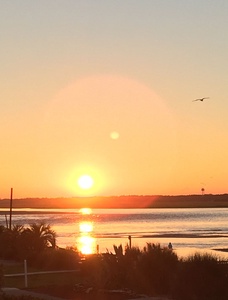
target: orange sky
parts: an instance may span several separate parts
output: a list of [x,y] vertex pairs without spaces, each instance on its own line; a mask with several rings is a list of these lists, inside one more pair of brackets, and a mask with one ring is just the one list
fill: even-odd
[[[37,3],[26,0],[22,4],[0,3],[0,24],[3,31],[0,52],[2,60],[0,75],[0,131],[1,135],[0,162],[0,198],[10,197],[10,187],[14,187],[14,197],[67,197],[82,195],[111,195],[198,194],[204,187],[206,193],[227,193],[226,180],[228,176],[227,152],[228,148],[227,95],[228,54],[227,25],[228,4],[223,2],[203,1],[181,4],[177,1],[123,1],[95,1],[66,1],[42,1]],[[94,182],[93,188],[86,190],[80,189],[77,184],[78,178],[84,174],[92,175]],[[191,102],[198,97],[211,97],[203,101]]]

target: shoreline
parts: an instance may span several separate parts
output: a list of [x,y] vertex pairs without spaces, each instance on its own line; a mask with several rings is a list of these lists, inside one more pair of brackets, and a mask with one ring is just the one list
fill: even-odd
[[[173,195],[134,195],[112,196],[75,197],[67,198],[62,197],[52,198],[25,198],[13,199],[13,207],[16,208],[53,209],[79,209],[84,207],[88,207],[92,209],[112,209],[117,208],[121,209],[126,208],[175,208],[228,208],[228,194],[224,193],[225,194],[213,194]],[[0,208],[9,208],[10,204],[10,199],[0,199]]]

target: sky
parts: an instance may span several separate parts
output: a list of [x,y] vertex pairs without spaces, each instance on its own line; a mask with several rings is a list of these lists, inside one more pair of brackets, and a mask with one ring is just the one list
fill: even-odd
[[[0,0],[0,64],[0,198],[9,198],[12,187],[16,198],[133,195],[168,195],[201,194],[202,187],[206,193],[218,194],[227,193],[228,161],[228,2],[224,0],[114,0],[72,0],[8,1]],[[78,180],[81,175],[91,175],[94,184],[91,188],[83,189],[78,186]],[[192,101],[203,97],[210,97],[202,101]]]

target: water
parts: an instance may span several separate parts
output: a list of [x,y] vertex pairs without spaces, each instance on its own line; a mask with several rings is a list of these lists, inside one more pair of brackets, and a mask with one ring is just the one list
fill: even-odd
[[[30,224],[36,222],[44,222],[50,224],[57,234],[57,245],[61,247],[76,247],[85,253],[113,251],[113,245],[123,245],[123,247],[129,244],[129,235],[131,239],[132,246],[136,246],[142,249],[148,242],[155,243],[159,243],[163,246],[167,246],[170,241],[179,256],[185,256],[198,251],[203,251],[216,253],[225,258],[228,258],[228,253],[213,250],[213,249],[228,248],[228,208],[184,208],[176,209],[96,209],[84,211],[76,209],[17,209],[13,210],[12,224]],[[9,212],[1,208],[0,221],[0,225],[6,225],[6,220],[5,215]]]

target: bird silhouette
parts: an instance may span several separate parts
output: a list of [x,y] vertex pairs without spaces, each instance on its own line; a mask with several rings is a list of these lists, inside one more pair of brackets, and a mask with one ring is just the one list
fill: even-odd
[[209,99],[209,97],[202,97],[204,98],[199,98],[192,101],[204,101],[204,99]]

